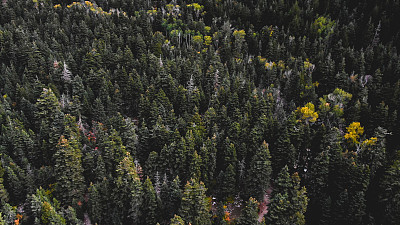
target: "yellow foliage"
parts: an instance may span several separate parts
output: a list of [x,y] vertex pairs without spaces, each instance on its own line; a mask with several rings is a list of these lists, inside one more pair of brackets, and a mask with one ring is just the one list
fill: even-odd
[[360,124],[360,122],[353,122],[346,128],[347,130],[347,132],[344,137],[345,137],[345,139],[355,144],[359,144],[359,139],[361,134],[362,135],[364,132],[364,126],[363,128]]
[[173,11],[171,10],[175,7],[174,6],[173,4],[167,4],[166,7],[168,11]]
[[49,218],[51,214],[51,211],[53,211],[53,208],[49,202],[45,201],[46,202],[43,202],[42,210],[42,214],[41,218],[42,222],[46,224],[49,223]]
[[243,39],[244,38],[246,34],[244,30],[235,30],[233,33],[233,35],[237,38]]
[[303,107],[298,107],[296,111],[300,116],[301,118],[301,120],[305,120],[307,122],[315,122],[318,118],[318,114],[319,113],[315,112],[315,106],[310,102]]
[[284,70],[282,69],[285,69],[285,65],[283,61],[281,60],[279,60],[277,65],[280,69]]
[[212,43],[212,37],[210,36],[204,36],[204,44],[208,46],[209,45]]
[[150,9],[152,10],[148,10],[147,13],[147,14],[152,15],[153,15],[157,14],[157,10],[155,9]]
[[188,4],[187,7],[192,7],[197,11],[199,11],[203,10],[204,6],[197,3],[191,3],[193,4]]
[[378,140],[377,137],[372,137],[369,139],[362,140],[365,138],[361,138],[361,134],[362,136],[364,132],[364,127],[361,127],[361,126],[359,122],[353,122],[346,128],[347,130],[347,132],[344,137],[350,142],[356,146],[357,150],[355,153],[356,154],[363,149],[365,149],[365,147],[371,146],[376,144],[377,140]]
[[203,40],[202,36],[198,35],[194,36],[193,37],[193,42],[196,43],[202,43],[203,41]]
[[342,99],[346,100],[350,100],[352,98],[352,94],[348,93],[343,90],[339,88],[336,88],[333,93],[334,95],[338,96]]
[[272,63],[268,62],[265,63],[265,68],[269,70],[272,69],[273,65]]
[[60,8],[61,8],[61,5],[59,4],[55,5],[54,6],[55,9]]
[[367,139],[362,142],[363,147],[364,146],[368,146],[375,145],[377,141],[377,138],[376,137],[372,137],[369,139]]
[[[82,8],[87,8],[92,12],[97,14],[110,16],[116,10],[110,9],[110,11],[108,12],[104,12],[102,8],[95,5],[92,2],[88,1],[83,2],[85,3],[77,2],[73,2],[72,4],[68,5],[67,4],[67,8],[71,8],[76,6],[77,7]],[[127,17],[127,14],[124,12],[122,12],[122,15],[126,17]],[[55,5],[54,8],[58,8],[62,6],[59,5]]]
[[309,70],[313,70],[315,67],[315,65],[309,62],[309,59],[306,59],[306,61],[304,61],[304,69]]
[[93,3],[92,3],[89,1],[85,1],[85,4],[90,7],[93,7]]
[[266,58],[261,57],[263,56],[259,56],[257,57],[260,63],[264,63],[266,60]]
[[274,62],[269,61],[271,62],[266,62],[265,64],[265,68],[268,70],[270,70],[275,67],[276,67],[277,64]]

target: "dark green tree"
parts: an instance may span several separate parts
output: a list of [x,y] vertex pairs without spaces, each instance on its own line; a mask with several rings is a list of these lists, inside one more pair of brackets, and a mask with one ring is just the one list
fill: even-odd
[[253,157],[251,161],[250,166],[247,171],[246,192],[245,196],[252,196],[260,201],[264,200],[265,191],[268,189],[272,172],[271,163],[271,157],[269,151],[268,144],[264,141]]
[[7,191],[4,186],[3,181],[4,183],[3,175],[4,177],[4,169],[0,161],[0,199],[1,205],[4,203],[8,201],[8,195]]
[[40,188],[36,190],[36,193],[28,197],[29,203],[30,208],[33,214],[31,219],[32,224],[67,224],[60,207],[60,203],[54,198],[51,198],[45,190]]
[[258,209],[259,204],[255,198],[250,197],[246,204],[246,205],[238,219],[237,224],[240,225],[257,225],[262,224],[258,221],[259,217],[258,213],[259,207]]
[[321,224],[329,222],[330,212],[330,205],[331,199],[328,192],[329,176],[329,164],[330,160],[329,155],[329,151],[323,151],[315,158],[310,171],[310,177],[308,193],[310,200],[306,216],[307,220],[307,223],[314,224]]
[[237,193],[236,188],[236,173],[234,168],[231,163],[229,165],[222,174],[222,180],[220,188],[220,200],[224,200],[233,201],[234,197],[236,194]]
[[121,160],[117,168],[117,176],[115,179],[115,190],[113,190],[114,200],[114,207],[111,212],[113,219],[114,223],[138,223],[140,218],[141,214],[140,208],[143,203],[143,188],[141,183],[134,163],[132,158],[129,153],[126,153],[125,157]]
[[289,174],[288,168],[289,167],[285,166],[278,175],[277,180],[276,178],[273,194],[268,212],[266,215],[266,222],[269,224],[306,224],[304,213],[305,214],[307,210],[308,198],[306,195],[306,191],[305,187],[300,188],[300,178],[297,173],[296,173],[291,176]]
[[182,193],[179,187],[180,186],[180,182],[179,177],[176,177],[173,181],[169,183],[167,180],[164,180],[163,185],[162,183],[160,195],[162,206],[163,212],[163,218],[166,219],[172,218],[178,211],[182,197]]
[[182,198],[181,206],[179,210],[179,214],[186,223],[190,223],[194,225],[200,225],[200,224],[204,225],[211,224],[211,215],[209,209],[209,204],[206,198],[206,189],[203,183],[192,179],[186,183]]
[[400,185],[399,181],[400,171],[400,164],[399,160],[395,160],[391,166],[387,169],[380,185],[379,201],[380,205],[383,209],[379,210],[384,214],[380,218],[379,222],[383,224],[396,224],[400,222],[399,209],[400,211],[399,201]]
[[[60,109],[59,105],[58,100],[52,89],[43,88],[42,92],[39,99],[38,98],[36,103],[37,111],[36,116],[38,123],[39,131],[38,133],[40,138],[42,151],[43,151],[43,159],[51,159],[55,152],[55,148],[62,133],[63,125],[63,115]],[[52,162],[42,161],[47,164]]]
[[76,137],[72,136],[69,140],[62,136],[61,136],[56,152],[54,155],[55,164],[54,169],[55,169],[56,189],[56,194],[61,201],[65,204],[75,206],[78,202],[83,197],[84,189],[84,182],[81,151],[78,147]]
[[158,213],[157,212],[158,208],[157,203],[157,198],[155,190],[151,181],[148,176],[143,185],[143,191],[142,200],[143,202],[141,206],[141,218],[142,224],[156,224],[158,219],[157,217]]
[[185,223],[183,219],[179,216],[175,214],[173,218],[171,218],[170,223],[170,225],[185,225]]

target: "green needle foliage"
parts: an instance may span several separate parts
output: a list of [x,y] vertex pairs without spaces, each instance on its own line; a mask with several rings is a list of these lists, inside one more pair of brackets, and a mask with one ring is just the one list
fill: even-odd
[[[259,224],[258,218],[264,217],[266,224],[400,224],[398,155],[400,135],[400,53],[400,2],[372,0],[300,1],[210,1],[98,0],[83,1],[35,0],[1,0],[0,8],[0,224],[212,224]],[[268,215],[257,215],[257,203],[262,209],[268,201]]]

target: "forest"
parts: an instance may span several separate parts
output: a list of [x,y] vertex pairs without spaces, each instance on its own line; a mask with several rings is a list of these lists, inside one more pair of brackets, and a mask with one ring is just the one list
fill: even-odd
[[62,224],[85,225],[131,224],[146,225],[295,225],[351,225],[400,224],[400,79],[400,1],[396,0],[137,0],[2,0],[0,4],[0,225]]

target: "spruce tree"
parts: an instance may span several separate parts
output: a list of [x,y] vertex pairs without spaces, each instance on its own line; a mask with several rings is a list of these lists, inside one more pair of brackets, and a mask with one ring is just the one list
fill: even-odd
[[262,224],[258,221],[259,217],[258,213],[259,207],[258,209],[259,204],[255,198],[250,197],[248,201],[247,200],[246,205],[242,212],[237,222],[238,225],[257,225]]
[[395,160],[391,166],[387,169],[380,185],[379,201],[379,205],[383,208],[379,210],[384,214],[379,216],[379,221],[383,224],[397,224],[400,222],[400,218],[399,209],[400,211],[399,201],[400,185],[398,177],[400,176],[400,160]]
[[0,163],[0,203],[1,205],[6,202],[8,201],[8,195],[7,191],[4,186],[3,181],[4,183],[3,175],[4,177],[4,169],[1,162]]
[[206,189],[204,186],[203,182],[199,182],[193,179],[192,179],[186,183],[182,197],[181,206],[179,210],[179,214],[186,223],[190,223],[194,225],[207,225],[211,224],[211,215],[209,209],[208,202],[206,198]]
[[35,194],[30,195],[28,198],[29,202],[28,203],[33,215],[32,214],[31,223],[34,224],[59,224],[61,225],[66,224],[66,221],[61,210],[59,202],[55,198],[51,198],[46,190],[41,188],[36,190]]
[[255,198],[259,200],[259,201],[263,201],[265,193],[269,186],[272,172],[271,163],[271,157],[269,151],[268,144],[264,141],[256,153],[253,157],[251,161],[250,166],[247,172],[246,190],[245,197],[250,196]]
[[269,209],[268,213],[266,215],[266,222],[269,224],[304,224],[306,223],[304,215],[307,209],[308,199],[306,195],[306,191],[305,187],[300,188],[300,179],[297,173],[296,173],[291,176],[289,174],[288,168],[289,167],[285,166],[278,175],[277,179],[276,179]]
[[59,143],[57,146],[57,150],[54,156],[55,164],[54,168],[55,170],[55,177],[57,182],[56,187],[56,193],[59,199],[64,203],[69,205],[76,206],[79,200],[83,197],[84,181],[82,164],[81,159],[81,153],[79,148],[77,148],[76,137],[71,136],[69,140],[62,136],[61,137]]
[[237,193],[236,188],[236,173],[232,164],[229,164],[229,165],[222,174],[222,180],[220,188],[220,200],[224,200],[233,201],[234,197],[236,194]]
[[115,208],[112,209],[112,212],[114,223],[138,223],[141,215],[140,207],[143,203],[143,188],[138,176],[135,165],[132,158],[129,153],[126,153],[126,156],[122,159],[118,165],[117,170],[117,176],[115,179],[115,189],[113,190],[114,200],[114,204]]
[[330,197],[328,192],[329,166],[329,162],[330,160],[328,151],[323,151],[315,158],[310,171],[310,177],[308,193],[310,200],[306,216],[307,220],[307,223],[314,224],[320,224],[329,222],[330,212]]
[[170,223],[170,225],[185,225],[185,223],[183,219],[179,216],[175,214],[173,218],[171,218]]
[[157,198],[155,190],[151,181],[148,176],[143,185],[143,193],[142,198],[143,196],[141,208],[140,212],[141,211],[142,212],[141,217],[142,224],[156,224],[158,219],[157,217],[158,213],[157,212],[158,208],[157,203]]
[[[44,160],[45,159],[51,159],[55,152],[55,148],[61,135],[63,122],[63,116],[60,108],[58,103],[58,99],[52,89],[43,88],[42,92],[39,99],[37,99],[36,106],[38,110],[37,111],[36,116],[39,127],[39,133],[41,143],[41,147],[43,152],[43,163],[47,164],[52,163]],[[52,132],[53,129],[57,129],[57,132]]]
[[161,191],[160,196],[162,204],[163,214],[164,219],[168,219],[173,217],[173,215],[177,213],[180,206],[181,201],[182,197],[182,193],[179,187],[180,186],[180,182],[179,177],[176,177],[173,181],[169,183],[165,179],[161,187]]

